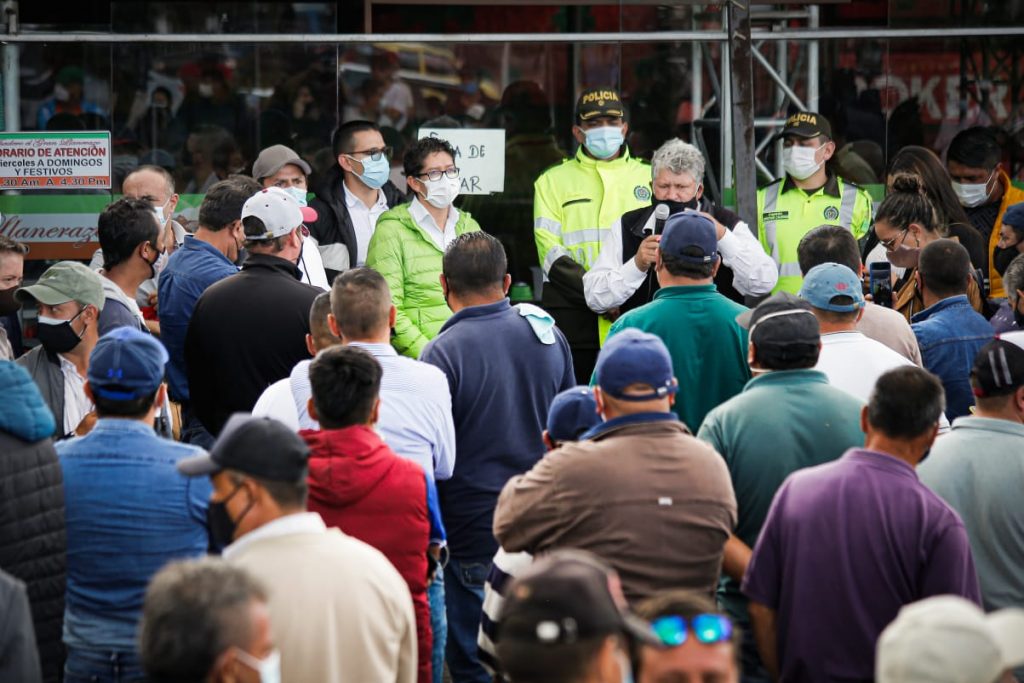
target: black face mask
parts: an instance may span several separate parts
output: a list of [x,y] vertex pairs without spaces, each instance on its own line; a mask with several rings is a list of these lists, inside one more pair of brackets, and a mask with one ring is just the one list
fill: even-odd
[[695,197],[685,202],[681,202],[670,200],[659,200],[655,203],[666,205],[669,209],[670,215],[678,213],[688,209],[693,210],[698,210],[699,200]]
[[71,319],[57,324],[47,324],[40,322],[37,327],[37,337],[45,350],[50,353],[58,354],[70,352],[80,343],[84,330],[81,335],[75,332],[70,324],[84,312],[84,308]]
[[0,291],[0,317],[6,316],[15,312],[21,308],[21,303],[15,299],[15,293],[19,287],[14,287]]
[[1014,246],[1006,249],[995,248],[993,255],[993,264],[997,273],[1001,276],[1004,275],[1011,262],[1020,254]]
[[238,524],[251,508],[254,502],[252,498],[237,520],[232,520],[227,510],[227,502],[243,487],[240,482],[231,493],[222,501],[216,502],[212,501],[208,503],[207,522],[211,548],[223,549],[233,542]]

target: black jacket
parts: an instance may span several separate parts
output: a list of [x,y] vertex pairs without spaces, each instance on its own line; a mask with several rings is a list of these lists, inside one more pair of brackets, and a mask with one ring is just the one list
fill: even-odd
[[[623,263],[634,257],[641,243],[646,236],[642,231],[650,216],[654,212],[657,203],[628,212],[621,217]],[[648,273],[645,281],[620,308],[621,314],[650,302],[660,287],[653,267]],[[711,215],[731,232],[741,222],[741,218],[731,210],[716,205],[703,196],[699,201],[698,209]],[[733,287],[733,271],[722,263],[715,277],[714,282],[719,292],[738,303],[744,303],[744,296]]]
[[249,254],[240,272],[210,286],[198,300],[189,324],[185,341],[185,363],[190,392],[191,409],[209,432],[216,436],[232,412],[251,411],[263,391],[272,383],[289,376],[295,364],[309,356],[304,337],[309,331],[309,314],[312,303],[321,290],[299,281],[299,270],[293,262],[266,254]]
[[[328,280],[332,283],[335,276],[344,269],[339,262],[334,259],[330,253],[332,245],[344,245],[348,251],[348,267],[356,267],[358,251],[355,231],[347,208],[343,186],[343,171],[336,165],[327,172],[324,182],[315,189],[315,198],[310,202],[310,206],[317,211],[318,217],[316,221],[308,225],[311,234],[317,241],[321,251]],[[389,181],[381,188],[390,209],[406,201],[405,197],[395,185]]]
[[[54,420],[32,380],[19,368],[4,362],[0,368],[0,395],[4,404],[0,411],[0,568],[26,584],[36,638],[45,681],[58,681],[64,660],[62,637],[66,565],[66,540],[62,473],[50,435],[53,431]],[[4,621],[4,606],[0,605],[0,622]],[[5,678],[0,672],[0,680],[23,680],[19,678]]]

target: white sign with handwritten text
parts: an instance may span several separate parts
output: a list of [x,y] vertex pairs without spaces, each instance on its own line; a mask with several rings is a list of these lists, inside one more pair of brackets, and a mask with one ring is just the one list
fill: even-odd
[[418,138],[435,137],[447,140],[455,150],[455,164],[460,170],[461,185],[460,194],[467,195],[477,195],[503,192],[505,172],[505,131],[501,129],[448,129],[420,128]]

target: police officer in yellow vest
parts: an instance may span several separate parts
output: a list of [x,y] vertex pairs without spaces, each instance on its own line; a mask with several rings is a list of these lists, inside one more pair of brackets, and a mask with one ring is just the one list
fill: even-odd
[[596,262],[603,236],[623,213],[651,204],[651,170],[648,164],[632,157],[625,142],[628,127],[620,94],[611,88],[586,89],[578,99],[573,134],[580,146],[575,156],[545,171],[534,184],[534,230],[539,259],[545,276],[541,305],[551,313],[570,344],[577,380],[582,384],[589,383],[599,349],[598,316],[589,309],[584,296],[583,275]]
[[811,230],[823,224],[839,225],[851,231],[857,240],[866,234],[871,224],[872,200],[865,190],[829,172],[825,166],[836,150],[828,120],[816,112],[802,112],[789,117],[780,135],[783,139],[783,165],[786,173],[784,177],[759,189],[757,195],[758,228],[760,242],[779,268],[779,279],[774,291],[799,292],[802,281],[797,255],[797,247],[802,237]]

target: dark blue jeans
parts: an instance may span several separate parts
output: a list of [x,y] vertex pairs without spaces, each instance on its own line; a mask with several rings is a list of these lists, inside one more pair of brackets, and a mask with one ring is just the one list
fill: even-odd
[[64,683],[140,683],[146,680],[138,658],[134,652],[121,652],[75,648],[69,647],[65,667]]
[[438,572],[436,578],[428,584],[427,592],[431,616],[432,644],[432,661],[433,683],[442,683],[447,637],[447,621],[445,603],[445,594],[444,577],[442,573]]
[[459,559],[452,557],[445,569],[445,600],[448,625],[447,660],[453,683],[490,683],[492,679],[478,661],[477,650],[477,640],[482,612],[484,584],[490,568],[492,558],[478,559]]

